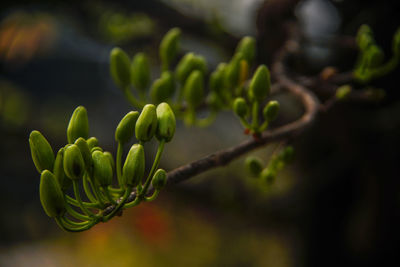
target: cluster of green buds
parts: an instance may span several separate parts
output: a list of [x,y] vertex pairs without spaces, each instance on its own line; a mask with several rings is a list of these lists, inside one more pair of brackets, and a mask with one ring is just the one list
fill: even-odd
[[[45,211],[48,216],[55,219],[59,226],[68,231],[77,232],[87,230],[99,222],[105,222],[109,220],[125,208],[133,207],[144,201],[153,201],[167,182],[167,173],[158,167],[165,143],[170,142],[174,135],[176,124],[174,113],[167,103],[161,103],[157,107],[151,104],[145,105],[141,113],[132,111],[125,115],[116,128],[115,139],[118,143],[117,155],[115,161],[112,154],[103,150],[95,137],[89,137],[89,126],[86,108],[78,106],[73,113],[67,129],[67,145],[59,149],[56,155],[46,138],[38,131],[32,131],[29,138],[29,142],[33,161],[40,175],[40,200]],[[158,148],[150,171],[145,180],[145,158],[144,143],[150,141],[154,136],[158,141]],[[123,149],[133,138],[134,134],[138,142],[132,145],[122,166]],[[86,196],[82,196],[80,190],[81,185]],[[114,208],[107,211],[108,206],[113,206]],[[154,191],[150,191],[150,183],[153,187]],[[68,193],[73,190],[73,197]]]
[[275,181],[278,171],[282,170],[286,165],[293,161],[294,157],[294,150],[292,146],[288,146],[283,148],[280,152],[272,156],[266,167],[261,159],[257,157],[251,156],[247,157],[245,161],[245,165],[248,172],[252,177],[259,178],[267,184],[271,184]]
[[[170,104],[178,118],[182,118],[187,125],[207,126],[214,121],[219,111],[233,109],[235,98],[242,97],[247,98],[252,110],[253,114],[269,93],[270,87],[269,70],[264,66],[260,66],[248,87],[249,72],[255,58],[256,51],[254,38],[246,36],[239,43],[229,63],[220,63],[208,77],[208,68],[205,58],[192,52],[187,52],[178,60],[181,32],[178,28],[173,28],[166,33],[159,46],[159,53],[161,64],[161,75],[151,83],[150,69],[146,55],[142,53],[135,54],[132,61],[127,53],[119,48],[114,48],[110,55],[110,65],[111,75],[116,85],[120,87],[128,101],[136,108],[142,109],[145,103],[157,104],[161,102],[166,102]],[[252,133],[258,133],[265,129],[268,123],[260,126],[256,115],[251,125],[244,124]],[[208,107],[208,113],[204,118],[198,118],[197,111]],[[207,94],[206,88],[207,84],[209,89]]]
[[280,106],[278,102],[275,100],[268,101],[263,108],[262,112],[263,118],[259,120],[259,107],[264,103],[270,92],[270,76],[268,68],[264,65],[260,65],[257,69],[252,78],[246,95],[248,97],[237,97],[233,103],[233,109],[235,114],[239,117],[240,121],[245,128],[245,134],[251,134],[256,138],[265,130],[266,130],[270,123],[277,118]]
[[368,25],[361,25],[358,31],[356,38],[357,45],[360,51],[359,57],[356,64],[354,72],[354,77],[359,81],[363,83],[367,83],[373,79],[386,75],[395,69],[400,60],[400,27],[394,35],[392,43],[392,57],[388,61],[384,62],[384,53],[381,47],[377,45],[375,40],[374,35],[371,29]]

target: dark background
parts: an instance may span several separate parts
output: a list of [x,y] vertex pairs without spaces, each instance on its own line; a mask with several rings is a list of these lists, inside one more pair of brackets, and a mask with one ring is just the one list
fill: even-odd
[[[385,51],[386,59],[390,57],[392,35],[400,25],[398,1],[257,0],[251,1],[162,1],[1,1],[0,18],[0,166],[1,173],[0,266],[307,266],[395,266],[399,264],[400,186],[399,163],[400,133],[399,69],[367,86],[385,89],[386,97],[380,102],[347,102],[336,105],[329,112],[320,114],[312,126],[292,141],[296,154],[295,162],[280,173],[275,184],[269,187],[260,184],[245,173],[242,158],[227,167],[216,169],[163,192],[157,200],[126,211],[123,216],[80,234],[63,233],[45,214],[40,205],[38,190],[39,178],[30,157],[28,138],[30,131],[36,129],[42,132],[57,151],[66,142],[65,131],[70,115],[76,106],[83,105],[88,109],[91,131],[105,149],[115,153],[114,130],[120,118],[132,109],[109,78],[108,53],[115,45],[122,47],[131,55],[142,50],[149,54],[154,80],[159,74],[158,43],[169,28],[178,26],[183,30],[182,50],[201,53],[207,58],[210,71],[221,61],[228,61],[238,41],[244,35],[256,36],[258,49],[257,62],[270,65],[276,52],[287,37],[288,24],[295,21],[302,27],[302,55],[291,69],[302,74],[315,75],[325,66],[334,65],[341,71],[351,71],[357,56],[357,50],[331,45],[337,36],[354,36],[359,26],[368,23],[374,31],[377,42]],[[222,112],[212,126],[206,129],[187,128],[179,122],[175,138],[166,148],[161,163],[163,168],[170,170],[219,149],[226,148],[246,139],[236,118],[228,112]],[[280,95],[282,113],[277,123],[301,115],[299,104],[288,96]],[[276,143],[254,152],[267,162]],[[149,162],[154,155],[154,144],[145,148]],[[365,90],[365,86],[353,84],[357,90]]]

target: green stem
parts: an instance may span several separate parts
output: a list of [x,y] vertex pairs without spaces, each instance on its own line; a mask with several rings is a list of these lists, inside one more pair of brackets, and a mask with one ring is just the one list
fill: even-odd
[[[73,198],[68,195],[65,195],[66,200],[68,204],[75,205],[73,206],[79,207],[79,204],[77,200]],[[91,203],[82,201],[83,205],[87,207],[88,208],[97,208],[97,209],[101,208],[99,204],[97,203]]]
[[107,198],[112,204],[117,204],[115,200],[114,198],[113,200],[112,194],[111,196],[109,189],[108,191],[108,187],[103,187],[103,191],[104,191]]
[[155,190],[151,196],[149,197],[145,197],[145,201],[152,201],[156,199],[159,194],[160,190]]
[[89,179],[90,184],[93,189],[93,191],[97,200],[98,200],[101,207],[104,208],[106,206],[105,203],[106,199],[104,198],[100,192],[98,187],[95,183],[97,182],[92,179]]
[[259,103],[256,99],[253,103],[252,108],[252,123],[251,127],[254,132],[258,132],[258,124],[259,126],[258,117]]
[[83,205],[80,194],[79,189],[78,183],[77,180],[74,179],[72,180],[73,184],[73,188],[76,199],[78,201],[79,205],[79,206],[83,212],[89,216],[89,217],[94,218],[97,216],[94,214]]
[[144,104],[138,101],[134,96],[129,89],[129,87],[128,87],[123,90],[124,94],[124,95],[128,101],[129,101],[131,105],[138,109],[142,109],[144,106]]
[[112,211],[111,213],[107,215],[103,218],[103,222],[105,222],[111,219],[120,209],[125,203],[131,192],[132,188],[130,187],[128,187],[125,192],[122,198],[118,204]]
[[82,180],[84,190],[86,195],[91,202],[94,203],[98,204],[98,202],[97,200],[93,195],[91,191],[90,187],[88,183],[88,177],[86,173],[83,178],[83,182]]
[[61,218],[63,218],[63,220],[64,220],[69,224],[72,226],[78,226],[76,227],[84,226],[89,223],[91,222],[87,221],[77,222],[71,220],[65,216]]
[[248,129],[251,129],[251,125],[242,117],[239,117],[239,119],[243,126]]
[[58,225],[63,229],[70,232],[81,232],[89,229],[94,225],[97,223],[94,221],[84,226],[78,227],[70,227],[72,226],[68,224],[67,221],[65,221],[63,217],[56,217],[55,219]]
[[196,122],[196,126],[201,127],[207,127],[212,124],[215,120],[217,116],[217,112],[215,110],[211,110],[207,117],[200,119],[199,118]]
[[68,203],[65,203],[65,207],[68,213],[73,217],[79,220],[86,221],[86,220],[90,220],[90,217],[80,213],[72,208]]
[[150,184],[152,179],[155,172],[158,167],[159,163],[164,147],[165,141],[163,140],[161,140],[158,146],[157,152],[151,169],[144,185],[142,190],[138,193],[140,197],[145,196],[145,195]]
[[112,186],[108,186],[108,190],[112,193],[118,194],[119,195],[123,194],[124,190],[123,188],[113,188]]
[[267,129],[267,128],[269,124],[269,123],[267,120],[263,122],[259,128],[259,132],[262,132]]
[[138,196],[137,194],[136,197],[133,201],[132,201],[128,203],[126,203],[124,204],[124,208],[130,208],[135,206],[139,204],[140,204],[141,200]]
[[118,145],[116,159],[116,170],[118,183],[121,188],[123,186],[122,175],[122,162],[123,148],[123,144],[119,142],[118,141]]

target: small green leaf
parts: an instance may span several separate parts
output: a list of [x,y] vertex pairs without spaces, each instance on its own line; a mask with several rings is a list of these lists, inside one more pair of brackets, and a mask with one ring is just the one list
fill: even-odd
[[257,69],[250,83],[249,89],[251,92],[253,97],[258,101],[262,101],[269,95],[270,89],[270,76],[268,68],[264,65],[260,65]]

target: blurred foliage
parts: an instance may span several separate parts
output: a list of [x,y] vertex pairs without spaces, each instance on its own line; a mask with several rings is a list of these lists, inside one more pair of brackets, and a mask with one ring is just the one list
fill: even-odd
[[55,22],[52,16],[46,13],[38,12],[30,13],[23,11],[15,11],[4,18],[0,24],[0,60],[5,62],[7,65],[16,66],[23,65],[31,60],[35,56],[44,54],[49,50],[57,37],[57,30]]
[[100,15],[98,26],[99,26],[99,30],[104,38],[108,41],[120,45],[125,44],[131,42],[136,39],[141,38],[151,37],[157,27],[151,18],[145,14],[141,13],[133,13],[125,14],[120,12],[112,11],[105,11]]
[[30,96],[23,90],[12,83],[8,82],[4,80],[0,80],[0,127],[6,127],[17,128],[22,126],[26,123],[29,118],[29,115],[31,103]]

